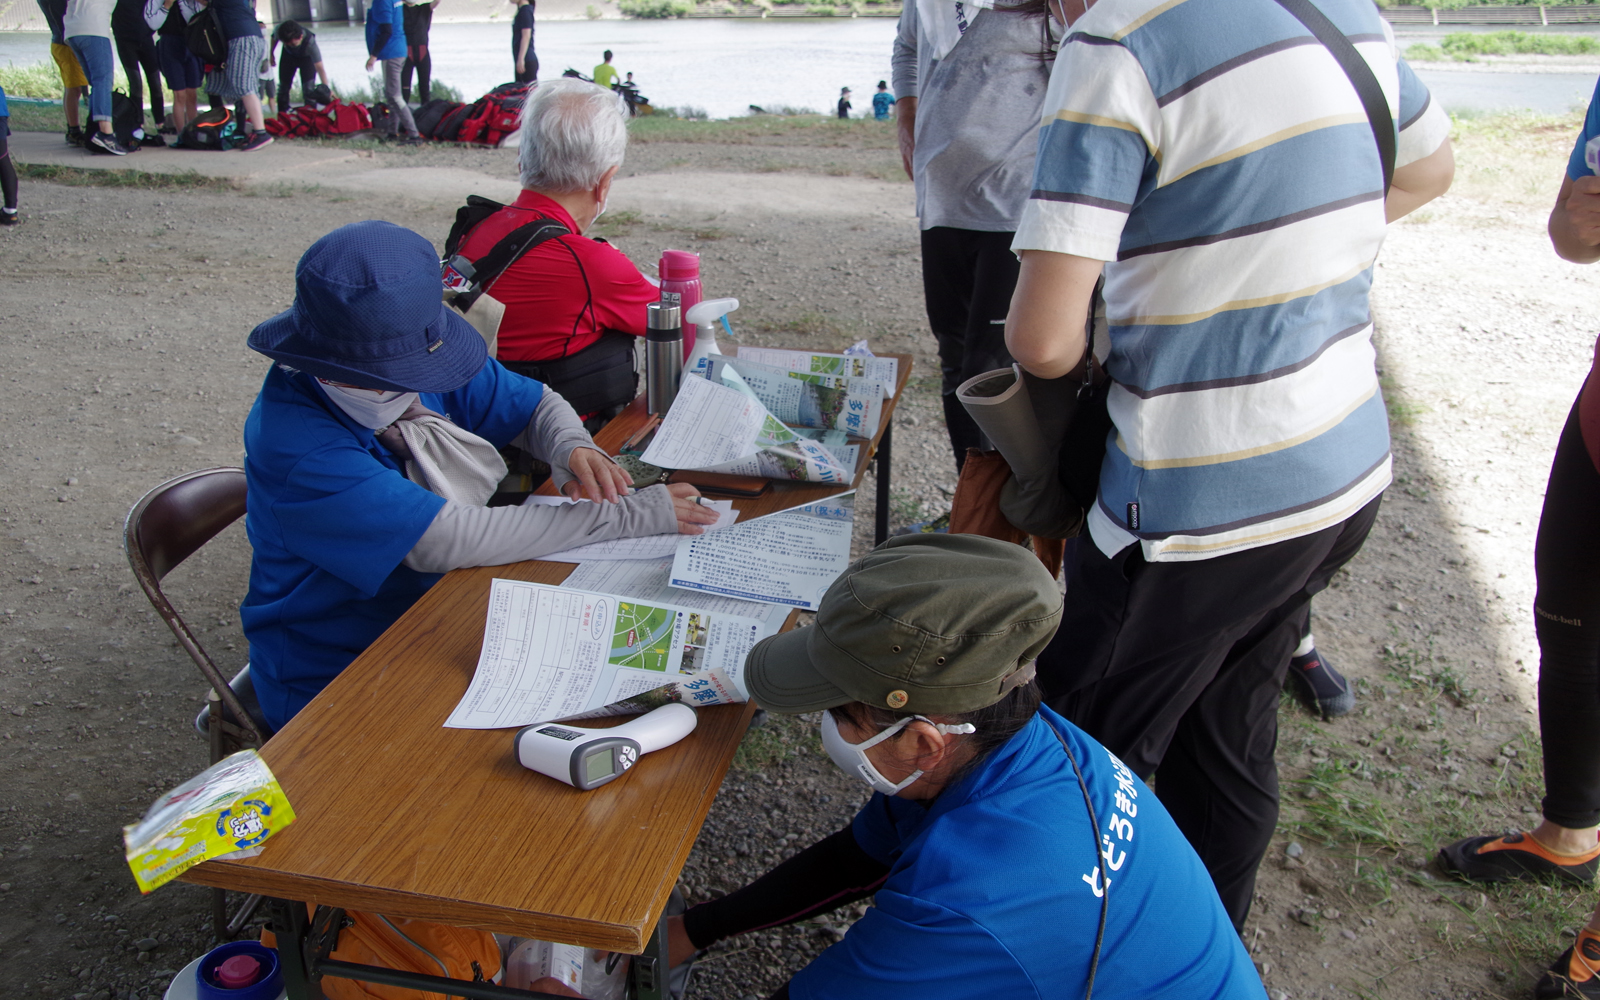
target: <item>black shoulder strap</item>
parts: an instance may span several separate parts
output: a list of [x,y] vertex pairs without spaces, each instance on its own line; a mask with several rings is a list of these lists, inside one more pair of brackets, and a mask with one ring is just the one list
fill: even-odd
[[457,254],[460,244],[467,234],[481,222],[506,206],[501,203],[474,194],[468,196],[466,205],[458,209],[455,220],[446,240],[444,258],[449,259]]
[[1283,8],[1297,19],[1327,48],[1350,80],[1362,102],[1378,147],[1383,175],[1385,196],[1390,188],[1395,167],[1397,146],[1394,122],[1381,87],[1370,67],[1349,39],[1309,0],[1275,0]]
[[542,243],[570,232],[563,224],[552,219],[541,217],[514,230],[495,245],[488,253],[473,262],[473,283],[481,288],[487,288],[506,269],[522,256]]
[[1069,761],[1083,796],[1090,825],[1101,883],[1101,906],[1093,953],[1087,975],[1085,1000],[1092,1000],[1094,985],[1103,946],[1108,916],[1109,894],[1109,879],[1106,874],[1105,856],[1101,846],[1098,823],[1091,796],[1081,769],[1071,748],[1062,733],[1046,720],[1040,719],[1060,743]]

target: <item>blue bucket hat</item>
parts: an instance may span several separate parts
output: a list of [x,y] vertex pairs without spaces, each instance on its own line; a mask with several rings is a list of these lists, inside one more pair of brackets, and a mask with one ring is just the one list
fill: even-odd
[[482,369],[488,352],[483,338],[469,323],[443,304],[439,260],[433,246],[422,235],[385,221],[365,221],[341,227],[316,241],[302,256],[296,268],[296,297],[292,307],[255,327],[248,339],[248,346],[270,358],[317,377],[373,389],[438,393],[461,388]]

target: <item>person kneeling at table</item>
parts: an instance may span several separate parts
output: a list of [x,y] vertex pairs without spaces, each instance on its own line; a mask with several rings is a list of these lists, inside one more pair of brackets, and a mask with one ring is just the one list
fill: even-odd
[[[274,360],[246,422],[247,533],[254,550],[248,594],[240,608],[254,684],[267,724],[279,729],[446,572],[459,567],[501,565],[603,540],[672,532],[698,534],[716,515],[691,501],[697,491],[687,486],[654,486],[628,496],[629,477],[597,448],[561,395],[488,359],[484,340],[468,323],[442,304],[438,254],[424,237],[391,223],[372,221],[343,226],[314,243],[297,264],[294,306],[253,329],[248,346]],[[562,506],[482,507],[505,468],[494,452],[512,442],[550,464],[557,489],[597,502]],[[419,465],[440,493],[414,483]]]
[[732,934],[801,920],[875,894],[875,906],[773,996],[801,998],[1066,998],[1086,995],[1114,997],[1264,998],[1264,989],[1201,863],[1154,794],[1100,744],[1041,704],[1032,663],[1056,630],[1063,601],[1050,573],[1023,547],[973,535],[918,534],[893,538],[857,562],[827,591],[813,626],[765,639],[748,656],[745,676],[752,696],[764,709],[790,714],[822,711],[822,744],[836,764],[875,792],[851,825],[805,850],[743,889],[691,909],[668,922],[672,965]]

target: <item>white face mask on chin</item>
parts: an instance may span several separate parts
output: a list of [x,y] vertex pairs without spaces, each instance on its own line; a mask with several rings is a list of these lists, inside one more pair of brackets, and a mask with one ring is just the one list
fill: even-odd
[[821,727],[822,742],[825,750],[836,765],[847,774],[861,779],[874,791],[889,796],[895,795],[914,783],[925,773],[921,770],[915,770],[899,783],[891,782],[880,773],[865,754],[866,750],[892,737],[912,722],[918,720],[926,722],[943,734],[970,734],[976,731],[972,724],[947,725],[938,723],[919,715],[904,717],[886,729],[862,743],[852,744],[845,740],[839,730],[833,714],[830,710],[824,712]]
[[418,400],[418,394],[413,392],[371,390],[338,385],[318,378],[320,385],[331,401],[360,425],[373,430],[380,430],[391,425],[405,413],[413,401]]

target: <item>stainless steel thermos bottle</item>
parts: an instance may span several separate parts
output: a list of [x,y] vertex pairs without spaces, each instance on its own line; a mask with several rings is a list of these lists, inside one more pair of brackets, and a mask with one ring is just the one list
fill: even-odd
[[670,407],[679,388],[683,365],[683,335],[680,306],[656,302],[647,304],[647,329],[645,349],[648,412],[653,415],[665,414]]

